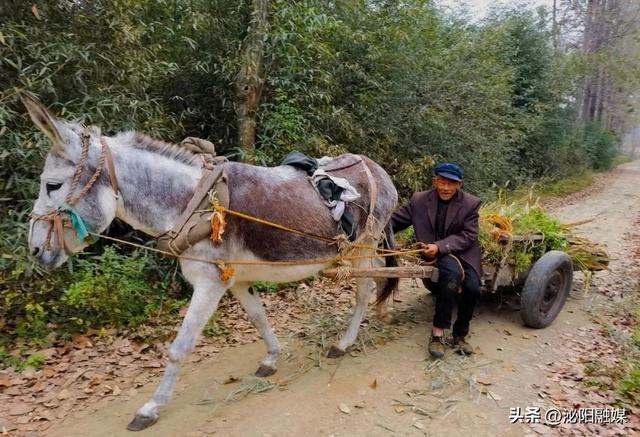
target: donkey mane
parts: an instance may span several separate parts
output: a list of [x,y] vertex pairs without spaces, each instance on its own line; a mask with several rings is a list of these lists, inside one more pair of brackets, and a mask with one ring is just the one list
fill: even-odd
[[117,140],[134,148],[147,151],[190,165],[195,165],[199,163],[198,155],[185,148],[179,146],[179,145],[170,143],[155,139],[142,133],[129,131],[121,133],[116,136]]

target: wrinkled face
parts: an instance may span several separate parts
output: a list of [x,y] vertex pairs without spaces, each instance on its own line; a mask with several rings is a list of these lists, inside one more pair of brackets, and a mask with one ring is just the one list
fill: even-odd
[[449,200],[455,195],[456,191],[462,187],[463,183],[459,181],[455,181],[441,176],[434,176],[432,180],[433,185],[437,193],[439,198],[445,201]]
[[[34,204],[33,215],[43,215],[56,210],[62,206],[70,190],[74,172],[80,160],[81,148],[80,132],[83,128],[56,119],[31,95],[20,95],[36,125],[52,140],[53,146],[46,158],[41,176],[39,194]],[[114,194],[104,172],[88,192],[73,206],[90,231],[98,233],[103,232],[115,216],[116,203]],[[29,246],[32,255],[45,266],[53,268],[60,266],[68,259],[68,255],[59,243],[59,237],[50,220],[38,220],[32,219],[30,223]],[[94,164],[101,147],[90,146],[89,158],[84,165],[82,176],[74,193],[79,192],[95,170]],[[81,251],[89,243],[78,240],[75,231],[66,226],[63,231],[64,244],[69,252],[74,253]],[[99,144],[99,135],[94,134],[91,139],[92,143]],[[47,245],[47,237],[50,241]]]

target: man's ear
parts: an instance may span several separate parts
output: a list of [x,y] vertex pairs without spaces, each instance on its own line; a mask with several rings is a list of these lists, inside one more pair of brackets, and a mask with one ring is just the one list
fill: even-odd
[[38,99],[31,93],[27,91],[21,90],[17,93],[25,106],[32,120],[37,127],[46,134],[53,144],[52,148],[52,152],[60,154],[64,154],[64,142],[61,134],[57,126],[60,123]]

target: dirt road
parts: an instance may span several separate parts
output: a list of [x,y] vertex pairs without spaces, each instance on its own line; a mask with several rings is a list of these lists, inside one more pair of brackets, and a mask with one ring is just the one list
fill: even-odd
[[[393,329],[393,338],[380,345],[335,361],[319,358],[317,348],[306,346],[297,338],[282,338],[285,348],[278,374],[260,382],[250,377],[264,351],[262,342],[227,349],[208,359],[186,365],[179,380],[173,402],[164,410],[158,423],[139,435],[168,436],[392,436],[437,435],[511,436],[536,435],[526,424],[510,424],[510,407],[546,406],[546,400],[540,397],[540,388],[549,384],[545,365],[564,355],[561,334],[593,326],[587,309],[597,306],[602,294],[593,289],[584,295],[579,280],[563,311],[553,325],[543,330],[523,328],[519,314],[508,300],[499,308],[497,299],[483,301],[472,324],[471,338],[478,351],[472,358],[463,358],[449,352],[443,361],[435,362],[428,358],[426,351],[427,333],[433,310],[431,300],[422,287],[407,280],[401,286],[401,302],[395,306],[401,323]],[[615,175],[601,175],[588,193],[569,198],[553,211],[562,221],[569,222],[590,218],[595,219],[579,229],[593,240],[607,245],[612,255],[621,260],[612,262],[610,273],[601,273],[596,285],[625,288],[625,282],[616,282],[624,267],[625,245],[624,235],[640,214],[640,160],[619,166]],[[70,415],[47,431],[50,436],[131,436],[125,429],[135,410],[148,399],[156,384],[148,383],[130,398],[102,402],[89,410]],[[247,386],[264,393],[229,401],[230,397],[241,397]],[[224,383],[230,376],[241,378],[238,382]]]

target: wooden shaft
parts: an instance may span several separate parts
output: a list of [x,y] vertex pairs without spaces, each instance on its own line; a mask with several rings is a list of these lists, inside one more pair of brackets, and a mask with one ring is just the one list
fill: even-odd
[[[389,267],[367,268],[347,268],[348,276],[353,277],[380,278],[431,278],[436,268],[432,266],[405,266],[401,267]],[[341,269],[337,268],[331,268],[322,271],[321,274],[326,277],[335,277],[341,275]]]

